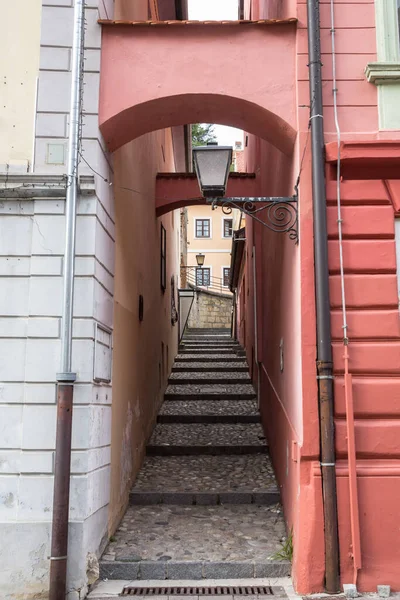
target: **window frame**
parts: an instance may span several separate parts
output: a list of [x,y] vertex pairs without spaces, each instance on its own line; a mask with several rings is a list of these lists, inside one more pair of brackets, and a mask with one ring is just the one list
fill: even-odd
[[[196,281],[196,286],[205,287],[210,287],[211,283],[211,268],[209,267],[196,267],[195,275]],[[198,275],[199,271],[203,273],[202,279],[202,283],[198,283]],[[204,272],[208,272],[208,284],[206,283],[205,285],[204,280]]]
[[365,74],[368,81],[378,86],[379,129],[400,129],[400,115],[397,107],[400,102],[400,39],[398,5],[398,0],[375,0],[375,16],[377,51],[377,61],[366,64]]
[[[229,217],[224,217],[222,220],[222,237],[225,239],[232,239],[233,235],[233,218]],[[225,235],[225,223],[230,221],[231,223],[231,231],[230,235]]]
[[[194,217],[194,238],[197,239],[212,239],[212,220],[209,218]],[[208,221],[209,236],[199,235],[197,235],[197,224],[198,220],[203,222]],[[202,227],[203,231],[204,229],[204,224]]]
[[[222,266],[222,287],[227,288],[229,288],[230,272],[230,266]],[[225,282],[225,271],[228,271],[228,282],[226,285]]]
[[162,292],[165,293],[166,289],[166,264],[167,260],[166,249],[166,230],[162,223],[161,224],[160,249],[160,284]]

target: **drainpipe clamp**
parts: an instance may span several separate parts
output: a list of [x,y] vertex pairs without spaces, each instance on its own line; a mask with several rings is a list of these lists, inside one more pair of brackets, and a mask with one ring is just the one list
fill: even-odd
[[48,557],[49,560],[52,561],[66,560],[67,558],[66,554],[65,556],[55,557]]
[[335,376],[333,375],[318,375],[316,376],[317,380],[325,380],[329,379],[330,380],[334,380],[335,378]]
[[336,466],[335,463],[324,463],[320,462],[320,466],[323,467],[334,467]]

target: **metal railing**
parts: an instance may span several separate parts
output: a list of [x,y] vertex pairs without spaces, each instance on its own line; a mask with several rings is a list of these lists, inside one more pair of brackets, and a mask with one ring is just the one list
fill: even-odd
[[213,276],[210,274],[208,275],[204,272],[200,282],[197,272],[200,271],[200,267],[186,267],[186,271],[185,275],[187,284],[192,288],[198,290],[202,290],[214,293],[231,295],[231,293],[228,285],[224,285],[224,281],[223,278]]

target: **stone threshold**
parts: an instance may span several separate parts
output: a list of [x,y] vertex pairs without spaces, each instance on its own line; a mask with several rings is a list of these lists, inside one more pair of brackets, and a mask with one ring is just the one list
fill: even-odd
[[266,560],[265,562],[221,562],[189,561],[185,562],[179,561],[131,561],[127,555],[126,560],[112,561],[100,560],[100,579],[157,580],[168,580],[187,579],[196,580],[221,579],[282,577],[291,576],[291,562]]

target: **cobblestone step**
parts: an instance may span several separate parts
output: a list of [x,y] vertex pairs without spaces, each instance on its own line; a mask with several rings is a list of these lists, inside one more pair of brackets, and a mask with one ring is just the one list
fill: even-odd
[[249,376],[248,372],[212,372],[204,370],[200,372],[173,372],[169,378],[169,384],[176,385],[181,385],[194,384],[192,385],[205,384],[240,384],[247,383],[251,384],[251,380]]
[[270,577],[290,576],[291,564],[274,560],[270,557],[280,549],[286,534],[280,506],[234,505],[210,506],[179,506],[160,505],[147,507],[130,506],[100,562],[100,579],[149,579],[153,580],[174,579],[210,579]]
[[230,347],[213,348],[201,347],[197,347],[189,349],[179,349],[179,354],[207,354],[211,355],[218,354],[225,354],[229,355],[231,354],[235,354],[241,350],[237,349],[234,349]]
[[183,339],[180,345],[182,346],[189,347],[204,346],[208,347],[217,346],[240,347],[239,343],[233,340],[198,340],[190,341]]
[[174,415],[185,414],[194,416],[206,414],[211,415],[236,415],[240,414],[245,415],[259,415],[256,403],[252,400],[211,400],[194,402],[190,401],[178,400],[173,402],[164,402],[160,410],[160,415]]
[[178,493],[199,494],[204,493],[216,495],[225,492],[244,492],[254,494],[269,491],[277,492],[278,490],[271,462],[268,455],[240,456],[197,456],[146,457],[142,468],[139,473],[132,491],[137,492]]
[[176,358],[177,362],[236,362],[243,362],[243,357],[239,357],[234,354],[229,354],[223,353],[216,355],[211,356],[207,353],[200,354],[186,353],[184,354],[178,354]]
[[243,361],[234,363],[230,362],[202,362],[194,363],[180,362],[175,362],[175,363],[172,369],[172,373],[185,372],[187,373],[192,372],[201,372],[205,371],[210,372],[241,372],[248,373],[248,368],[247,363]]
[[166,400],[219,400],[243,400],[256,398],[256,394],[252,385],[248,383],[232,384],[191,384],[168,384],[164,398]]
[[155,428],[145,452],[149,455],[165,456],[178,455],[197,455],[244,454],[267,453],[268,449],[263,431],[260,424],[172,424],[158,423]]
[[255,401],[251,400],[219,400],[215,401],[211,400],[192,402],[194,401],[178,401],[171,402],[164,402],[157,418],[158,423],[256,423],[260,422],[260,416]]

